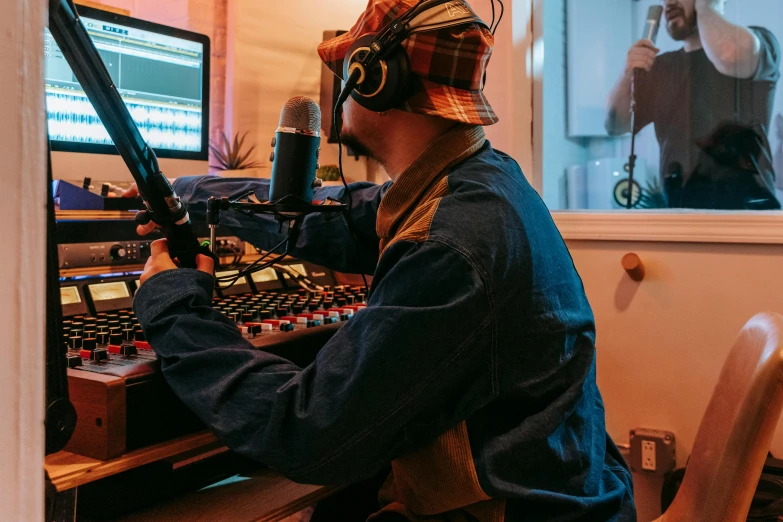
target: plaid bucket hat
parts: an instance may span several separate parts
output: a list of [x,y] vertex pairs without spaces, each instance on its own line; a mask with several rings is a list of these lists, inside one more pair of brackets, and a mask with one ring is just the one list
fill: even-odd
[[[425,114],[476,125],[491,125],[499,120],[482,91],[485,71],[491,55],[493,46],[493,36],[487,28],[477,23],[411,34],[401,45],[409,57],[413,83],[412,94],[399,109],[414,113]],[[342,64],[351,45],[359,38],[368,34],[376,34],[397,17],[417,4],[419,0],[369,0],[367,8],[350,31],[335,38],[322,42],[318,48],[319,55],[327,67],[342,80]],[[462,1],[455,1],[453,6],[447,8],[459,9]]]

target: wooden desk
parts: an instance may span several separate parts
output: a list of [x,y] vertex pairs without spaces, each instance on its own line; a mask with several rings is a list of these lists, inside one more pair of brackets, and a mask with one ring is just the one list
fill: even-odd
[[301,511],[337,491],[338,487],[317,486],[297,484],[268,469],[264,469],[244,475],[229,483],[227,481],[211,487],[183,495],[171,501],[159,504],[149,509],[138,511],[129,516],[118,519],[118,522],[146,522],[150,521],[183,522],[212,522],[216,521],[237,522],[275,522]]
[[183,456],[192,452],[209,452],[222,447],[213,434],[208,432],[200,432],[136,450],[110,460],[102,461],[63,451],[45,457],[45,468],[58,491],[64,491],[138,467],[172,457]]
[[[242,522],[259,521],[276,521],[291,515],[334,493],[339,488],[297,484],[268,469],[261,469],[251,473],[199,491],[192,492],[120,519],[124,521],[210,521],[221,520]],[[190,461],[226,451],[214,435],[208,432],[201,432],[133,451],[115,459],[101,461],[63,451],[45,457],[45,467],[58,492],[66,491],[138,467],[165,459],[184,464]]]

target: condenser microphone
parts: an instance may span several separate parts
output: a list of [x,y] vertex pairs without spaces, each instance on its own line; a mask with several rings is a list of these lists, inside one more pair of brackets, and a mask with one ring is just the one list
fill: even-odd
[[318,105],[312,100],[303,96],[297,96],[289,100],[282,109],[275,139],[270,185],[269,201],[273,204],[297,205],[302,204],[311,205],[315,186],[320,143],[321,113]]
[[659,5],[652,5],[648,10],[647,20],[646,21],[642,38],[651,41],[654,45],[656,42],[664,7]]

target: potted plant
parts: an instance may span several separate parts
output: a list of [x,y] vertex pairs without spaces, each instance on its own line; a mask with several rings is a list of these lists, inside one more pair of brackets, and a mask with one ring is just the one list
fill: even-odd
[[261,163],[254,160],[253,154],[255,149],[255,145],[250,146],[248,149],[244,150],[244,144],[247,132],[241,135],[235,134],[232,141],[224,132],[221,132],[221,143],[217,144],[211,142],[209,146],[216,164],[209,167],[215,169],[220,176],[227,177],[262,177],[262,172],[266,167]]

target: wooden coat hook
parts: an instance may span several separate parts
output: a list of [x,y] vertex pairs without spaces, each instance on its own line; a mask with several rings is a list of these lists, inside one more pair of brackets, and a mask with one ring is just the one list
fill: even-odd
[[639,282],[643,280],[645,276],[645,266],[637,254],[633,253],[628,253],[623,257],[621,262],[622,266],[632,280]]

